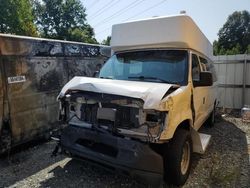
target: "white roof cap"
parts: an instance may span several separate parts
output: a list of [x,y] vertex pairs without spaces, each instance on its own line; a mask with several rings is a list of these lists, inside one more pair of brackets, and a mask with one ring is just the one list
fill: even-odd
[[111,47],[114,52],[127,50],[149,48],[188,48],[193,49],[200,52],[208,57],[211,57],[213,53],[213,49],[211,44],[209,41],[192,19],[188,16],[184,14],[169,16],[159,17],[155,17],[147,19],[133,21],[117,24],[112,27]]

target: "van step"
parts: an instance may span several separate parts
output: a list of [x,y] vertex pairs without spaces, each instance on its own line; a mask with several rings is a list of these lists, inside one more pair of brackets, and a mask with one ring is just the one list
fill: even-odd
[[199,134],[201,141],[203,151],[205,151],[206,150],[211,138],[211,135],[200,133]]
[[192,135],[193,147],[193,152],[200,153],[200,154],[204,154],[210,141],[211,137],[212,136],[207,134],[196,132],[198,131],[192,130],[191,137]]

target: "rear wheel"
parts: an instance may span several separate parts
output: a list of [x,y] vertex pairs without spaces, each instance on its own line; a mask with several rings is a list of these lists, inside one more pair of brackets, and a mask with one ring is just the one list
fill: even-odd
[[177,130],[172,140],[169,144],[169,146],[164,156],[165,180],[169,183],[179,186],[183,185],[186,181],[189,175],[190,171],[191,164],[192,158],[192,140],[189,131],[182,129],[178,129],[180,130]]
[[210,114],[209,118],[208,118],[206,123],[209,127],[213,127],[215,124],[215,107],[214,107],[212,112]]

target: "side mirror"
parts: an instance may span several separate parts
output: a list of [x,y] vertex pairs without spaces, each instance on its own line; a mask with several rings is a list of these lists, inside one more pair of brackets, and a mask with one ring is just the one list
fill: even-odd
[[210,86],[214,85],[213,84],[213,80],[212,73],[210,72],[200,72],[200,80],[198,81],[193,81],[194,87]]
[[99,73],[99,71],[95,71],[93,75],[93,77],[94,77],[98,78],[99,76],[100,71]]

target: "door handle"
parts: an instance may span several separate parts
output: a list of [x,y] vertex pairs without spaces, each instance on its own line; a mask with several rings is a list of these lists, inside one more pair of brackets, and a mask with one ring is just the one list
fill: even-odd
[[203,97],[203,104],[205,104],[205,97]]

